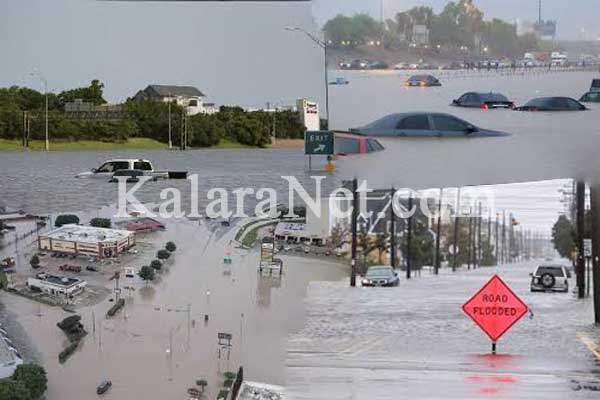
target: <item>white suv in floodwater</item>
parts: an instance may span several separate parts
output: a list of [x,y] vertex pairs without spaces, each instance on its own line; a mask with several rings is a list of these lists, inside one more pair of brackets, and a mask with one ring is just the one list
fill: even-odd
[[567,293],[569,289],[568,277],[570,279],[570,274],[566,267],[558,265],[542,265],[537,267],[534,273],[530,274],[531,280],[530,288],[531,292],[558,291]]

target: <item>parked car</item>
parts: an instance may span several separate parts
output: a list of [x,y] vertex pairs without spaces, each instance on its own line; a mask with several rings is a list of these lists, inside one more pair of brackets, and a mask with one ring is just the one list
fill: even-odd
[[513,108],[515,104],[502,94],[491,92],[487,93],[467,92],[457,99],[453,100],[452,105],[460,107],[479,108],[483,109],[502,108]]
[[600,103],[600,89],[599,91],[593,92],[588,92],[582,96],[579,100],[579,102],[586,103],[584,102],[596,103]]
[[74,272],[78,273],[81,272],[82,268],[79,266],[78,266],[66,264],[59,266],[59,268],[60,271],[70,272]]
[[415,75],[406,80],[405,85],[408,87],[435,87],[442,86],[440,81],[432,75],[427,75]]
[[566,97],[544,97],[531,100],[523,106],[514,108],[514,110],[521,111],[583,111],[588,109],[582,104],[574,99]]
[[382,287],[399,286],[399,279],[398,275],[391,266],[373,266],[369,267],[362,281],[362,286],[369,287]]
[[377,70],[382,70],[390,68],[388,67],[390,66],[386,63],[382,61],[373,61],[375,62],[370,62],[367,66],[368,69]]
[[97,272],[99,271],[98,267],[97,267],[93,265],[87,265],[86,267],[86,271]]
[[398,70],[402,70],[409,69],[410,65],[407,63],[406,63],[401,62],[394,65],[393,69]]
[[392,114],[384,117],[363,127],[351,129],[351,131],[357,133],[368,136],[395,137],[481,137],[508,136],[509,134],[502,132],[480,128],[468,122],[448,114],[416,112],[418,113],[412,113]]
[[569,288],[568,279],[570,275],[569,271],[564,266],[558,265],[539,265],[534,272],[530,274],[531,278],[530,288],[531,292],[555,291],[568,292]]
[[97,395],[101,395],[107,392],[112,386],[112,382],[110,380],[106,380],[102,382],[97,386]]

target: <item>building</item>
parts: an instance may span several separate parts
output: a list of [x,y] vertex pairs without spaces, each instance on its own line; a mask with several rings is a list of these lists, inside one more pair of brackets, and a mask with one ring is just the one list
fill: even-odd
[[89,102],[85,102],[81,99],[77,99],[72,102],[65,103],[65,116],[70,119],[85,120],[118,120],[124,118],[125,116],[121,105],[110,105],[112,104],[95,105]]
[[135,233],[127,230],[118,230],[75,225],[65,225],[44,235],[40,235],[38,241],[38,246],[41,251],[49,251],[62,253],[104,258],[117,256],[135,245]]
[[326,237],[317,231],[313,231],[309,228],[313,225],[309,225],[305,223],[297,222],[279,222],[276,227],[275,232],[275,238],[278,240],[282,240],[288,242],[312,244],[321,245],[325,243]]
[[197,88],[190,86],[156,85],[150,85],[144,89],[139,91],[132,100],[140,101],[174,102],[185,109],[188,115],[205,114],[210,114],[218,111],[217,107],[212,103],[205,103],[204,100],[206,96]]
[[44,273],[39,273],[34,277],[28,278],[26,284],[30,289],[39,291],[53,295],[61,295],[70,298],[84,291],[87,284],[86,281],[70,277],[61,277]]

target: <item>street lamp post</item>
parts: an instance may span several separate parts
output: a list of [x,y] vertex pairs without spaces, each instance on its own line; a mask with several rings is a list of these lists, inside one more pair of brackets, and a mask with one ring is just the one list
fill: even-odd
[[323,33],[323,40],[319,39],[313,34],[302,28],[296,27],[286,27],[285,29],[289,31],[296,31],[301,32],[323,49],[324,53],[324,66],[325,100],[326,117],[327,125],[327,129],[330,129],[329,97],[329,90],[328,67],[328,47],[325,33]]
[[48,95],[48,83],[46,79],[38,73],[34,72],[35,73],[31,73],[31,76],[38,77],[44,85],[45,107],[45,150],[49,152],[49,123],[48,121],[49,117],[48,112],[49,114]]

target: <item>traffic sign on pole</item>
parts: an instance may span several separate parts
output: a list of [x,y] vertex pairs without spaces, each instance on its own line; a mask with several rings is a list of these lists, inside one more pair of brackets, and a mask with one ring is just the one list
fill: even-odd
[[492,341],[495,349],[495,342],[515,324],[520,319],[528,312],[528,307],[504,282],[498,275],[494,275],[477,293],[462,306],[463,311],[487,334]]
[[334,133],[331,131],[306,131],[305,136],[305,155],[330,155],[334,154]]

